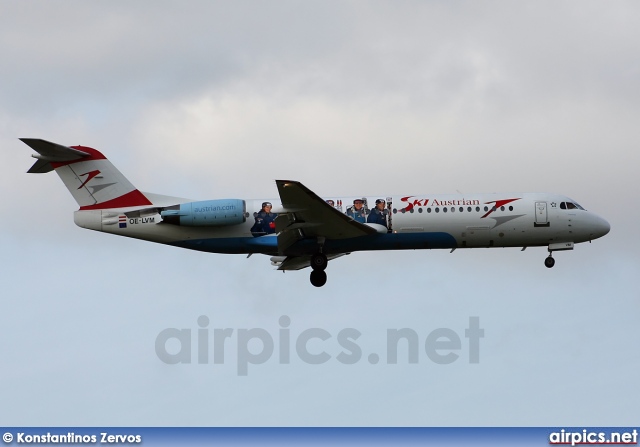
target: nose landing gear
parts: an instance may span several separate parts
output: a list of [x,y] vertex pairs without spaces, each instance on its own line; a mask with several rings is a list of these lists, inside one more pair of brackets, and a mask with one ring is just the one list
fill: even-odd
[[545,260],[544,263],[547,268],[552,268],[555,264],[555,260],[552,256],[554,251],[565,251],[574,249],[574,244],[573,240],[568,242],[551,243],[548,247],[549,255]]
[[310,275],[310,281],[313,286],[318,287],[322,287],[326,283],[327,279],[327,275],[325,271],[328,264],[327,256],[319,252],[312,255],[310,264],[311,264],[312,271]]

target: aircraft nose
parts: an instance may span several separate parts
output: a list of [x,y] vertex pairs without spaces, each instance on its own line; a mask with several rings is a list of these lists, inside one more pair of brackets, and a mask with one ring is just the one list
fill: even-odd
[[592,235],[593,239],[599,238],[604,236],[609,233],[610,229],[610,224],[604,219],[598,216],[594,216],[594,219],[592,225]]

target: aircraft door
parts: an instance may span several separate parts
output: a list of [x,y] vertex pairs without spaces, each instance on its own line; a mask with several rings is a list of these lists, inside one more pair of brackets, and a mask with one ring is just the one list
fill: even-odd
[[392,208],[393,210],[392,203],[392,197],[387,197],[386,199],[387,213],[388,211],[387,218],[387,222],[388,232],[391,233],[393,229],[392,222],[392,214],[393,216]]
[[538,227],[545,226],[543,227],[549,226],[547,206],[547,202],[535,202],[535,219],[534,226]]

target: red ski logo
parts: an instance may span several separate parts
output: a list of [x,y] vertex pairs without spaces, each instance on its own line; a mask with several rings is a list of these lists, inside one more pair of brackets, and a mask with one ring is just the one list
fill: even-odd
[[515,198],[513,199],[498,200],[496,201],[486,202],[486,204],[494,204],[494,206],[484,215],[480,218],[484,218],[488,216],[499,208],[507,204],[520,199],[521,198]]
[[89,181],[101,173],[100,172],[99,170],[95,170],[84,174],[81,174],[79,177],[87,176],[87,179],[76,189],[80,189],[86,185]]

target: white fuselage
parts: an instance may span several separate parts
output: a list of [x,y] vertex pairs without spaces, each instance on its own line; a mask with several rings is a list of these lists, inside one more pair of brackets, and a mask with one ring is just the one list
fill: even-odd
[[[354,241],[345,240],[327,247],[328,252],[388,249],[506,247],[544,246],[563,243],[578,243],[593,240],[609,232],[609,225],[603,218],[583,209],[572,200],[562,195],[542,193],[501,193],[497,194],[433,194],[389,197],[369,196],[356,197],[366,201],[365,208],[370,211],[378,198],[384,199],[388,215],[388,231]],[[255,253],[278,254],[277,245],[273,234],[256,238],[251,233],[255,215],[265,200],[271,202],[275,213],[282,207],[279,199],[246,200],[246,221],[240,224],[216,227],[185,227],[163,223],[158,207],[190,202],[186,199],[166,198],[159,196],[153,200],[155,208],[132,208],[80,211],[75,214],[75,223],[84,228],[204,251],[223,253]],[[355,197],[327,197],[338,211],[345,212],[353,203]],[[291,253],[306,253],[303,246]]]

